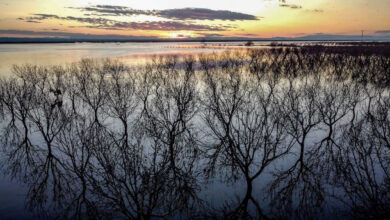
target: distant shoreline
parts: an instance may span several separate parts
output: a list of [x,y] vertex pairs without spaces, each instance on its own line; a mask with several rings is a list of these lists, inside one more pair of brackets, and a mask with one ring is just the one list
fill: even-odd
[[103,40],[95,39],[49,39],[33,38],[29,39],[15,38],[0,38],[0,44],[38,44],[43,43],[47,44],[66,43],[72,44],[70,43],[176,43],[174,42],[181,43],[204,43],[243,42],[251,41],[254,42],[324,42],[328,43],[332,42],[341,43],[339,42],[362,43],[374,43],[372,44],[380,43],[390,43],[390,41],[372,40],[368,40],[346,39],[287,39],[205,39],[207,40],[201,39],[129,39],[131,40],[123,39],[101,39]]

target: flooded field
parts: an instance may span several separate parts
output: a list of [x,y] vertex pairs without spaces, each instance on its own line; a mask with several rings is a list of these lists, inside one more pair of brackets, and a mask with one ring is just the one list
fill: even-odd
[[[180,43],[175,42],[171,43],[73,43],[53,44],[49,43],[43,44],[0,44],[0,75],[9,74],[13,65],[29,64],[38,65],[64,65],[79,61],[84,58],[90,58],[94,59],[105,58],[112,58],[120,60],[125,63],[135,65],[144,64],[150,60],[153,56],[160,55],[194,55],[202,53],[207,53],[223,51],[227,49],[233,49],[242,48],[245,42],[226,42],[204,43],[195,42],[193,43]],[[257,43],[258,47],[269,44],[268,41],[263,43]]]
[[[1,157],[0,196],[0,218],[117,218],[140,219],[174,218],[179,219],[286,219],[306,219],[385,218],[390,216],[390,57],[388,44],[317,46],[269,46],[264,44],[254,48],[241,48],[237,45],[205,47],[193,44],[176,45],[158,44],[152,47],[148,44],[127,45],[105,44],[101,47],[91,47],[87,44],[73,45],[52,45],[46,50],[31,44],[31,52],[25,52],[17,45],[0,45],[0,63],[7,68],[0,82]],[[141,62],[139,57],[148,57]]]

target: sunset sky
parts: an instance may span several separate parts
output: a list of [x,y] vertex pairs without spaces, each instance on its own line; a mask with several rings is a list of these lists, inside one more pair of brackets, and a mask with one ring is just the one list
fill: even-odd
[[114,36],[173,38],[210,37],[293,37],[317,34],[348,35],[360,35],[363,29],[365,34],[376,35],[390,35],[390,0],[222,0],[114,0],[110,1],[90,0],[0,0],[0,37],[75,37],[95,35]]

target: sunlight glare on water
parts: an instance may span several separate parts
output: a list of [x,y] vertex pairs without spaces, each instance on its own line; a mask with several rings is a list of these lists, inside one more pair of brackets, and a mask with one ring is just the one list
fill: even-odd
[[85,58],[91,58],[95,59],[106,58],[113,58],[118,59],[127,64],[143,64],[149,60],[152,56],[159,55],[172,55],[185,54],[187,55],[222,51],[233,46],[242,45],[244,42],[224,43],[210,43],[206,46],[200,42],[180,43],[173,43],[73,43],[69,44],[65,43],[61,44],[4,44],[0,45],[0,76],[10,74],[13,65],[22,65],[26,64],[41,65],[63,65],[73,63]]

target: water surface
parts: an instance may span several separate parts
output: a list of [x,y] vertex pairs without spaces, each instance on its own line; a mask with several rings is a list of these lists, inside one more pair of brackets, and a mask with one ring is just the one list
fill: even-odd
[[37,65],[64,65],[78,61],[84,58],[91,58],[95,59],[106,58],[113,58],[118,59],[127,64],[142,64],[148,61],[152,56],[159,55],[178,55],[182,54],[193,55],[201,53],[208,53],[221,51],[244,44],[244,42],[199,43],[197,42],[181,43],[174,42],[172,43],[59,43],[54,44],[50,43],[36,44],[0,44],[0,75],[9,74],[13,65],[22,65],[27,63]]

